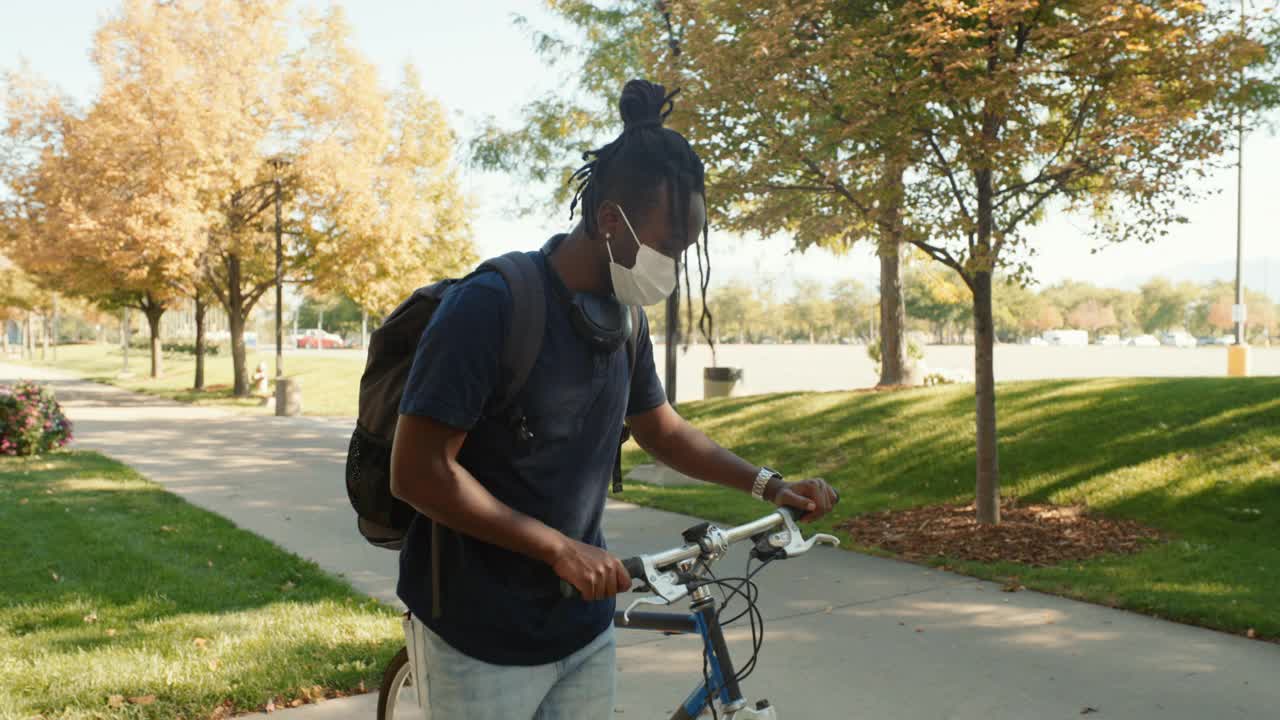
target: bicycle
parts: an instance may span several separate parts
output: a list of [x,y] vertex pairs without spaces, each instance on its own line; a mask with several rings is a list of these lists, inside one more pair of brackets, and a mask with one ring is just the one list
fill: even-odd
[[[818,533],[805,540],[796,522],[799,511],[783,507],[754,521],[726,530],[704,522],[683,531],[684,546],[622,560],[632,579],[640,582],[635,591],[653,593],[648,597],[639,598],[615,614],[615,627],[670,634],[700,634],[704,645],[703,680],[683,701],[670,720],[691,720],[710,710],[713,718],[728,720],[778,720],[777,711],[766,698],[749,707],[739,684],[753,671],[763,643],[763,616],[757,607],[759,591],[752,578],[771,562],[805,554],[818,544],[839,545],[837,537]],[[387,666],[379,693],[378,720],[395,720],[398,708],[420,714],[420,701],[406,646]],[[745,616],[749,618],[752,634],[752,657],[736,671],[722,629]],[[753,542],[744,577],[716,578],[710,566],[725,556],[732,545],[747,540]],[[689,597],[690,613],[636,611],[642,605],[668,606]],[[720,615],[735,596],[743,598],[747,608],[726,621]],[[562,581],[561,592],[567,597],[577,595],[576,589]],[[725,602],[718,606],[710,587],[720,587]],[[406,638],[410,620],[406,613]],[[760,565],[751,570],[753,560]]]

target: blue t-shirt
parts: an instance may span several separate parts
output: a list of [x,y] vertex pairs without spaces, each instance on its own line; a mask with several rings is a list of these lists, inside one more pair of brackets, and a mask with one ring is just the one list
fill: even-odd
[[[546,326],[541,348],[528,380],[512,404],[524,414],[532,440],[522,440],[492,404],[506,379],[499,363],[511,320],[512,295],[499,272],[482,272],[456,285],[446,293],[420,341],[401,401],[401,414],[428,417],[468,433],[457,460],[500,501],[555,528],[572,539],[605,548],[601,520],[625,416],[648,412],[666,401],[656,373],[646,319],[642,317],[632,378],[625,346],[609,354],[594,351],[573,330],[568,311],[551,283],[562,283],[542,253],[530,253],[545,276],[546,288]],[[419,515],[410,527],[401,551],[398,593],[410,610],[447,643],[475,659],[501,665],[537,665],[558,661],[587,645],[613,622],[614,600],[591,602],[561,598],[556,574],[541,562],[450,530],[441,533],[441,618],[432,619],[431,522]]]

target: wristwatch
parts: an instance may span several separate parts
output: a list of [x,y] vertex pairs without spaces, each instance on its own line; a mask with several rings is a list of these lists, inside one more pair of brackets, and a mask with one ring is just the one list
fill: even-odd
[[770,482],[776,479],[781,481],[783,477],[781,474],[767,467],[761,467],[756,477],[751,490],[751,495],[758,500],[765,500],[764,494],[769,486]]

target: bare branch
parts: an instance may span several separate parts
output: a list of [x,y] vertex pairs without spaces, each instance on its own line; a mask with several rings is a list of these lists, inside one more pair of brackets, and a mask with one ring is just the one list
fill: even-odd
[[972,218],[950,164],[945,157],[931,130],[926,130],[925,135],[939,162],[938,169],[943,172],[959,205],[962,215],[972,224]]

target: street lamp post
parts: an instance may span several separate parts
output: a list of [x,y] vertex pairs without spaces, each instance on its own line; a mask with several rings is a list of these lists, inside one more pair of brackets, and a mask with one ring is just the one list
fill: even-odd
[[[1235,323],[1235,345],[1244,345],[1246,340],[1246,317],[1244,291],[1242,279],[1243,269],[1243,151],[1244,135],[1243,110],[1238,110],[1237,115],[1238,152],[1237,169],[1237,246],[1235,285],[1235,305],[1232,309]],[[1242,37],[1246,32],[1245,9],[1244,0],[1241,0],[1240,15],[1240,29]],[[1243,80],[1243,69],[1240,76]]]
[[275,377],[278,384],[283,375],[283,292],[282,205],[282,191],[281,174],[283,167],[288,163],[282,158],[275,158],[270,161],[274,171],[275,239],[275,294],[276,298],[275,319],[275,338],[276,344]]

